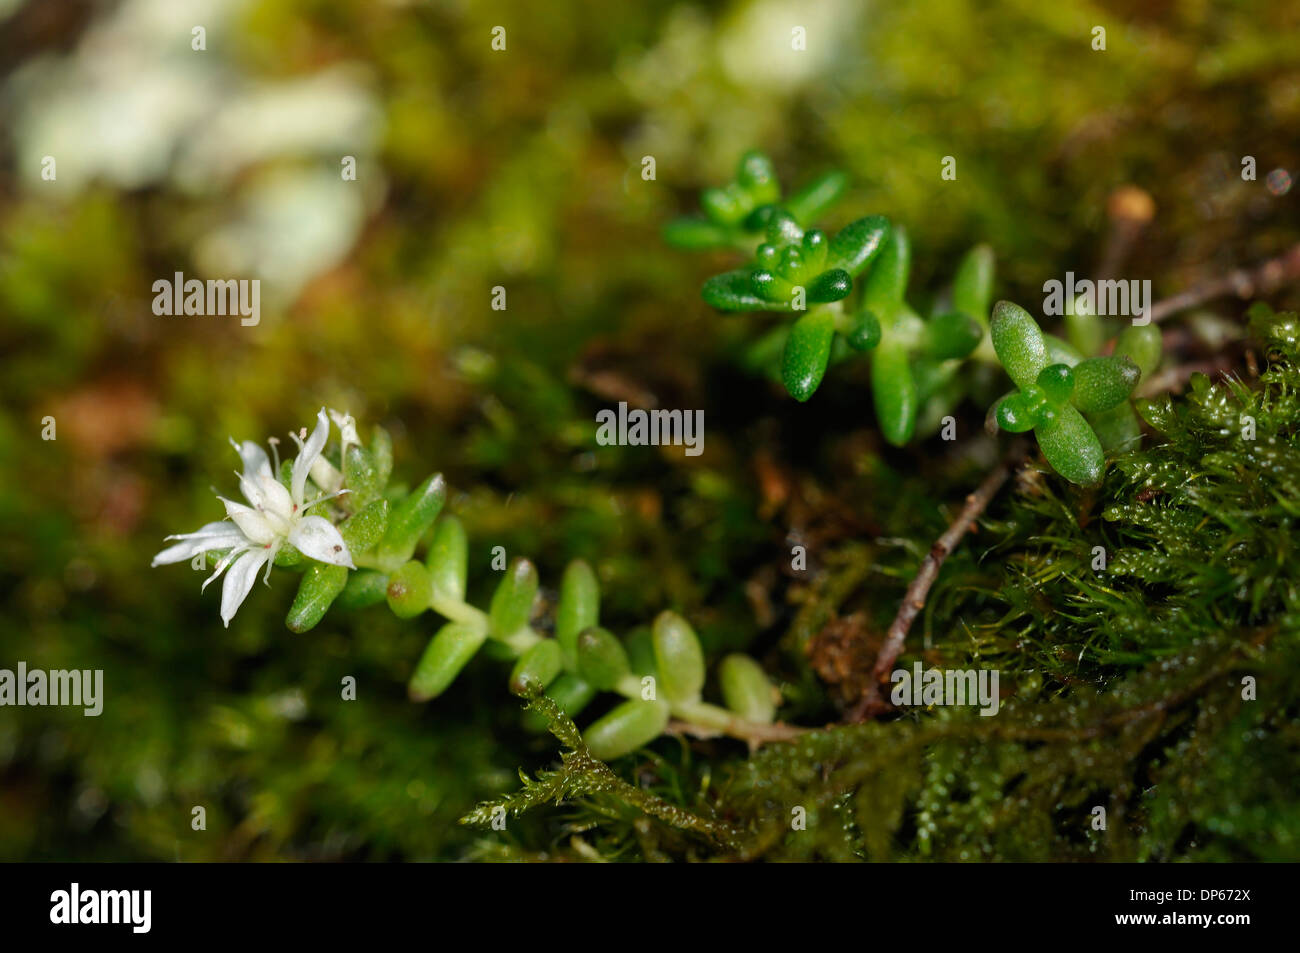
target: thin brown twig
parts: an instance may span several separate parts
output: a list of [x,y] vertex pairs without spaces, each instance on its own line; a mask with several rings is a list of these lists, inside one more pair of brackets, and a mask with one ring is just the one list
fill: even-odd
[[1204,282],[1153,305],[1150,312],[1150,319],[1156,322],[1215,298],[1234,295],[1242,300],[1270,293],[1283,285],[1300,279],[1300,243],[1280,255],[1252,268],[1239,268],[1221,277]]
[[960,513],[933,545],[908,588],[899,610],[889,629],[874,666],[870,686],[846,719],[851,722],[859,722],[888,708],[880,697],[880,685],[886,678],[903,649],[908,631],[915,617],[924,606],[926,597],[937,577],[942,564],[956,547],[1014,470],[1026,456],[1026,445],[1020,440],[1009,455],[989,474],[975,491],[968,496]]

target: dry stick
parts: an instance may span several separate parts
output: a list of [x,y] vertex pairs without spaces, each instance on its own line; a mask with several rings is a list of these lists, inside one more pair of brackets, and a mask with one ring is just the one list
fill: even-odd
[[1270,293],[1283,285],[1300,279],[1300,243],[1282,254],[1251,269],[1237,269],[1222,277],[1205,282],[1153,305],[1150,314],[1151,320],[1158,322],[1176,313],[1198,305],[1214,298],[1231,295],[1244,299]]
[[[873,668],[873,678],[867,691],[845,718],[850,722],[859,722],[888,710],[890,706],[881,698],[880,688],[903,649],[910,626],[921,609],[943,563],[1008,478],[1025,451],[1019,450],[999,464],[967,499],[962,511],[932,547],[910,585]],[[1221,278],[1206,282],[1154,305],[1151,310],[1151,320],[1158,321],[1214,298],[1230,294],[1243,298],[1269,293],[1283,285],[1300,279],[1300,244],[1252,269],[1238,269]]]
[[926,597],[944,561],[973,526],[975,521],[1026,455],[1026,445],[1020,440],[1009,455],[987,476],[974,493],[969,495],[959,515],[933,545],[923,561],[919,571],[909,586],[897,615],[890,627],[884,644],[877,657],[870,686],[863,697],[849,714],[847,720],[856,723],[889,707],[881,700],[879,687],[903,650],[907,633],[917,613],[924,607]]

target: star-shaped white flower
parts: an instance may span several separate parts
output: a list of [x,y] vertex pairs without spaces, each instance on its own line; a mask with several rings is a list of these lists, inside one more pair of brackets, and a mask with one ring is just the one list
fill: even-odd
[[182,540],[153,557],[153,566],[180,562],[213,550],[229,550],[218,562],[215,573],[204,582],[203,589],[229,568],[222,587],[221,617],[226,627],[252,588],[259,570],[266,566],[264,581],[268,584],[271,566],[279,550],[287,543],[309,558],[355,570],[350,553],[336,526],[322,516],[308,515],[307,510],[345,490],[325,494],[310,502],[303,501],[306,482],[328,439],[330,426],[324,407],[318,414],[316,427],[305,443],[298,434],[291,434],[300,450],[292,465],[289,490],[280,483],[265,450],[250,441],[238,444],[231,440],[243,463],[244,471],[240,478],[240,489],[248,505],[221,498],[231,522],[212,522],[192,533],[169,536],[168,540]]

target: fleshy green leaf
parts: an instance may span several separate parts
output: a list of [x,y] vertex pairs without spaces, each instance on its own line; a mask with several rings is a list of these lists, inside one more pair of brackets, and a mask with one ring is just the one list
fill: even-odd
[[692,701],[698,698],[703,687],[705,676],[705,667],[702,649],[694,630],[684,618],[672,611],[664,611],[655,619],[652,632],[655,660],[663,696],[672,701]]
[[832,171],[818,177],[808,183],[788,198],[784,204],[786,209],[800,225],[806,227],[815,223],[838,202],[847,188],[849,178],[842,172]]
[[674,247],[685,250],[705,250],[727,246],[732,242],[733,231],[725,227],[703,219],[693,218],[681,218],[667,224],[663,229],[662,236],[665,242]]
[[802,249],[806,267],[814,273],[820,273],[833,266],[828,265],[828,258],[830,242],[827,238],[826,233],[818,229],[811,229],[806,232],[802,244]]
[[766,232],[767,242],[777,246],[796,245],[802,242],[804,231],[789,213],[778,208],[772,215],[768,223]]
[[387,530],[378,548],[377,555],[381,568],[392,571],[410,559],[414,552],[421,536],[431,526],[441,510],[446,498],[446,484],[441,474],[433,474],[392,509]]
[[1074,367],[1075,384],[1073,402],[1084,413],[1095,413],[1108,410],[1124,402],[1136,386],[1141,375],[1138,366],[1128,357],[1111,357],[1092,358],[1081,362]]
[[853,286],[852,279],[846,271],[836,268],[832,268],[816,276],[806,287],[807,303],[822,304],[841,300],[850,294]]
[[464,600],[467,583],[467,537],[462,524],[455,516],[447,515],[438,521],[426,559],[426,566],[430,569],[433,597],[458,602]]
[[378,498],[385,486],[373,453],[369,450],[357,445],[349,445],[348,449],[343,461],[344,486],[350,491],[344,498],[348,506],[354,510],[362,508]]
[[1162,335],[1158,326],[1153,323],[1141,326],[1129,325],[1118,336],[1114,352],[1115,357],[1129,357],[1140,370],[1142,378],[1150,376],[1158,367],[1162,352]]
[[745,269],[728,272],[711,277],[705,283],[701,292],[703,300],[714,308],[725,311],[746,311],[779,310],[755,293],[751,281],[752,271]]
[[600,760],[610,760],[631,753],[658,737],[666,728],[670,718],[669,705],[657,700],[651,701],[637,699],[626,701],[589,726],[583,734],[583,739],[592,755]]
[[860,275],[880,253],[890,233],[890,225],[886,218],[876,215],[857,220],[839,231],[829,244],[828,267],[842,269],[853,277]]
[[867,351],[876,347],[880,342],[882,335],[881,323],[872,312],[864,310],[855,315],[852,328],[847,336],[848,343],[857,351]]
[[788,392],[800,402],[808,400],[820,385],[829,361],[834,334],[834,315],[824,309],[817,309],[806,313],[795,322],[786,341],[782,357],[782,380]]
[[1044,456],[1056,472],[1069,481],[1084,486],[1094,485],[1101,480],[1104,463],[1104,454],[1097,436],[1078,410],[1068,404],[1057,409],[1055,418],[1036,427],[1034,432]]
[[382,489],[387,487],[391,475],[393,460],[393,453],[391,436],[386,429],[380,426],[375,426],[372,431],[370,450],[376,469],[376,473]]
[[902,226],[894,225],[863,282],[862,308],[872,311],[883,324],[891,323],[894,313],[902,303],[906,290],[910,268],[910,245],[906,230]]
[[424,564],[414,560],[409,560],[390,575],[386,596],[389,607],[398,618],[406,619],[413,618],[429,608],[431,595],[431,575]]
[[752,292],[765,302],[765,307],[771,309],[775,306],[780,309],[791,309],[793,285],[783,277],[768,269],[758,269],[750,274],[750,287]]
[[599,618],[600,592],[599,583],[590,565],[582,560],[574,560],[567,566],[561,581],[560,594],[556,611],[555,637],[562,650],[569,667],[575,663],[578,637],[581,632],[597,624]]
[[1017,392],[1006,396],[997,402],[994,409],[995,418],[1000,428],[1010,433],[1021,433],[1033,429],[1035,422],[1034,417],[1023,394]]
[[352,610],[366,608],[384,602],[387,594],[388,577],[384,574],[367,568],[350,573],[345,587],[334,603],[341,609]]
[[898,344],[887,337],[874,352],[872,371],[872,389],[878,424],[886,441],[895,446],[903,446],[910,440],[915,430],[919,401],[916,383],[906,351]]
[[772,686],[761,666],[750,656],[740,653],[733,653],[724,658],[719,667],[719,681],[726,706],[748,722],[769,723],[775,719],[775,706]]
[[509,682],[510,691],[520,696],[535,690],[542,691],[555,680],[563,669],[563,655],[560,645],[553,639],[544,639],[532,646],[521,655],[512,671]]
[[1078,310],[1072,310],[1065,315],[1066,336],[1072,347],[1081,354],[1094,355],[1099,352],[1107,336],[1106,320],[1101,317]]
[[719,188],[709,188],[702,191],[700,199],[702,208],[707,216],[716,223],[725,226],[733,226],[739,223],[753,208],[748,196],[734,183],[728,186]]
[[384,536],[388,525],[390,506],[387,500],[377,498],[338,525],[339,531],[353,558],[375,546]]
[[989,312],[992,296],[995,266],[994,254],[990,246],[981,243],[969,250],[963,257],[955,274],[952,293],[952,303],[954,309],[975,319],[983,330],[987,330],[989,323]]
[[1036,383],[1048,400],[1055,404],[1062,404],[1070,399],[1075,390],[1076,383],[1074,373],[1067,364],[1051,364],[1043,369],[1036,379]]
[[775,169],[770,158],[761,152],[755,150],[746,153],[740,160],[736,181],[749,195],[754,205],[764,205],[777,202],[780,197],[780,188]]
[[486,632],[480,628],[461,623],[452,622],[443,626],[428,644],[416,667],[408,686],[408,694],[413,701],[422,702],[436,697],[446,690],[481,647],[486,638]]
[[513,560],[504,577],[494,593],[489,610],[491,633],[498,638],[507,638],[528,624],[539,584],[537,572],[531,561],[518,556]]
[[1022,389],[1035,382],[1038,375],[1049,362],[1044,337],[1037,323],[1024,309],[1009,301],[1000,301],[994,306],[990,330],[993,345],[999,360],[1013,381]]
[[924,345],[926,353],[932,358],[939,361],[963,358],[970,354],[979,343],[983,336],[983,327],[969,314],[962,312],[952,312],[933,317],[926,323]]
[[[282,546],[277,553],[274,562],[274,566],[282,568],[293,568],[301,565],[307,560],[294,546]],[[209,566],[215,566],[217,561],[217,551],[208,551],[208,562]]]
[[347,585],[349,571],[345,567],[313,562],[303,574],[295,597],[286,617],[286,625],[292,631],[301,633],[309,630],[318,624],[334,601]]
[[630,666],[626,652],[617,638],[605,629],[592,626],[581,633],[577,641],[577,672],[583,679],[601,690],[607,691],[613,689],[619,681],[630,673]]

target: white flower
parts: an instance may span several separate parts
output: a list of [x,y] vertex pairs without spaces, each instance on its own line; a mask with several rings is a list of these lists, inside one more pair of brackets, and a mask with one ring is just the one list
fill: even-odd
[[221,499],[231,522],[212,522],[192,533],[169,536],[168,540],[182,540],[153,557],[153,566],[180,562],[212,550],[229,550],[218,562],[215,573],[203,584],[203,589],[229,568],[223,584],[221,616],[226,627],[251,589],[259,570],[266,565],[265,582],[269,583],[270,568],[277,554],[286,543],[313,560],[355,569],[350,553],[337,528],[325,518],[306,514],[309,509],[343,491],[326,494],[308,503],[304,501],[305,483],[329,436],[330,422],[323,407],[318,414],[316,427],[305,443],[298,434],[291,434],[300,450],[292,465],[290,487],[287,491],[277,478],[276,472],[263,448],[247,440],[242,445],[230,440],[242,459],[244,471],[240,478],[240,489],[249,505]]

